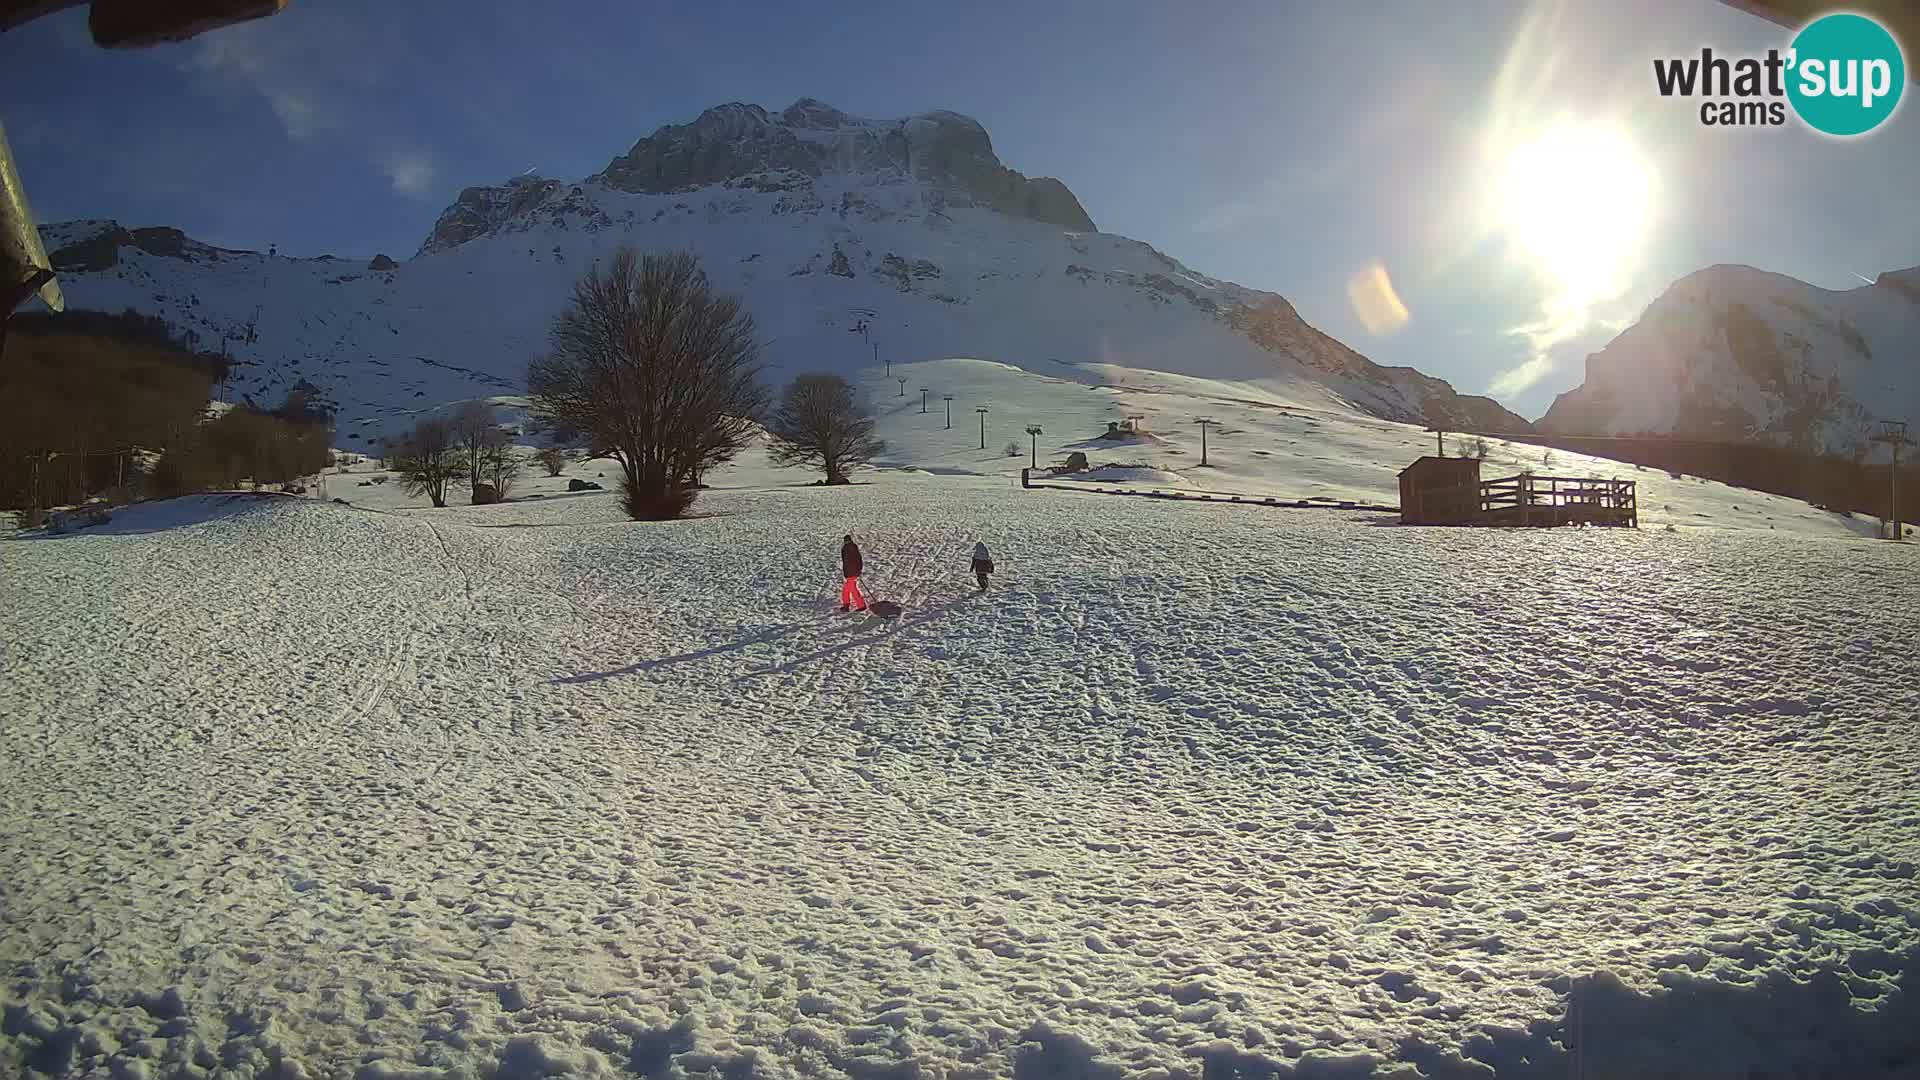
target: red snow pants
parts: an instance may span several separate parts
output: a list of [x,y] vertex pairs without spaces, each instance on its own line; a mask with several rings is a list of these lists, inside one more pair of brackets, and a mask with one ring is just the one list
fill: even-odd
[[841,599],[842,608],[850,606],[857,610],[864,610],[867,606],[867,602],[860,589],[857,577],[846,577],[844,584]]

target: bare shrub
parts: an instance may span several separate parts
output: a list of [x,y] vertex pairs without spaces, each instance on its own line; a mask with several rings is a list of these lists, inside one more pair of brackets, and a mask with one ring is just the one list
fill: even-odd
[[469,465],[457,443],[451,426],[446,419],[433,418],[422,421],[393,448],[391,455],[394,470],[409,495],[427,496],[435,507],[445,507],[447,486],[452,480],[469,475]]

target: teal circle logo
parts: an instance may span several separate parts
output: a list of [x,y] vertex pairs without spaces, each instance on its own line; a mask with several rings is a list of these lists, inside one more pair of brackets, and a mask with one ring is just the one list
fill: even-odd
[[1834,13],[1807,24],[1793,40],[1790,53],[1787,95],[1796,113],[1812,128],[1829,135],[1848,137],[1868,133],[1892,115],[1902,95],[1907,76],[1902,51],[1891,33],[1871,18],[1849,13]]

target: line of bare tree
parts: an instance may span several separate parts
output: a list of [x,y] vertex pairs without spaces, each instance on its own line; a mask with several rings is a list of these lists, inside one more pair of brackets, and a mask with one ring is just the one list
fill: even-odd
[[447,416],[430,417],[418,423],[390,453],[391,465],[409,494],[428,497],[435,507],[445,507],[448,488],[463,477],[467,481],[473,505],[499,503],[509,496],[524,467],[506,431],[499,424],[494,406],[476,400],[464,404]]
[[754,320],[738,297],[715,289],[694,255],[683,252],[641,254],[622,247],[602,269],[589,270],[551,326],[548,352],[529,363],[527,379],[531,408],[552,431],[567,431],[593,455],[613,458],[622,468],[620,492],[623,509],[635,520],[661,520],[681,516],[691,506],[708,471],[735,458],[765,426],[775,464],[820,467],[832,483],[845,483],[848,470],[871,459],[881,446],[851,388],[836,375],[804,375],[787,388],[780,410],[771,412]]
[[[776,409],[761,379],[764,371],[754,320],[738,297],[715,289],[695,257],[687,252],[645,253],[622,247],[604,266],[587,271],[549,328],[549,349],[529,363],[526,375],[530,415],[539,432],[555,443],[533,455],[551,477],[560,475],[567,461],[565,446],[614,460],[621,467],[620,498],[624,511],[635,520],[666,520],[686,514],[710,470],[736,458],[763,430],[774,465],[820,469],[829,484],[848,484],[851,470],[872,460],[885,445],[873,436],[874,421],[846,379],[829,373],[804,373],[787,386]],[[409,492],[444,507],[449,489],[464,478],[477,504],[506,498],[521,467],[488,405],[471,403],[448,416],[425,419],[391,449],[390,459]]]

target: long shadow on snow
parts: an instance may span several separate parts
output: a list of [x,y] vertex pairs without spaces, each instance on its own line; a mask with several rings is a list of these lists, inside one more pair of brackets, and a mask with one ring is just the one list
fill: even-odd
[[549,680],[552,685],[583,684],[636,674],[671,665],[714,657],[741,650],[753,645],[771,641],[795,632],[807,624],[803,623],[792,623],[769,629],[734,642],[676,655],[641,661],[613,670],[560,677]]
[[12,542],[54,542],[87,537],[149,535],[213,522],[238,515],[250,509],[273,504],[320,506],[333,510],[333,505],[278,492],[218,492],[174,497],[105,508],[111,517],[105,523],[58,533],[45,526],[30,530],[23,530],[6,539]]
[[735,685],[765,675],[788,673],[802,666],[861,646],[875,643],[884,638],[944,616],[954,607],[964,602],[975,594],[965,594],[930,607],[915,618],[903,618],[898,626],[883,625],[875,631],[794,659],[780,665],[746,673],[732,680]]

